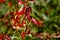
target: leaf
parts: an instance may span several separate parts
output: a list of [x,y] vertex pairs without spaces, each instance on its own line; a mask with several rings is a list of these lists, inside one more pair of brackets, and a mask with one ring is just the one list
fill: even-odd
[[47,21],[51,21],[51,19],[44,14],[42,14],[44,20],[45,19]]

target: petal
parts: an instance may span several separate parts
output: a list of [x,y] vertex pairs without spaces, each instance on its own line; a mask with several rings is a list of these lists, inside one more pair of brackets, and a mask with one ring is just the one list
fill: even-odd
[[38,25],[37,21],[33,18],[32,19],[31,18],[32,22],[36,24],[37,25]]

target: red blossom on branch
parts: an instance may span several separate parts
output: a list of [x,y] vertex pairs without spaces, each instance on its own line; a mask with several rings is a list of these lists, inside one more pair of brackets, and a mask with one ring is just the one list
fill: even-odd
[[36,24],[37,25],[38,25],[37,21],[33,18],[32,19],[31,18],[32,22]]
[[27,6],[24,6],[21,11],[16,12],[17,15],[21,15],[25,13],[26,7]]
[[26,33],[24,32],[21,33],[22,40],[24,39]]

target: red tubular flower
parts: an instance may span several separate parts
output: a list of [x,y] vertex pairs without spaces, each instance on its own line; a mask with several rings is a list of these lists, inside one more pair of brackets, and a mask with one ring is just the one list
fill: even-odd
[[37,21],[33,18],[32,19],[31,18],[32,22],[36,24],[37,25],[38,25]]
[[30,16],[27,17],[29,21],[32,21]]
[[22,32],[21,35],[21,36],[23,40],[25,36],[25,32]]
[[[32,9],[29,8],[26,13],[27,15],[28,20],[31,21],[32,21],[31,18],[30,14],[31,14],[30,10]],[[28,10],[29,10],[29,11],[28,12]]]
[[22,25],[19,23],[16,25],[20,27]]
[[0,3],[6,2],[6,0],[0,0]]
[[19,27],[23,27],[22,24],[18,23],[17,26]]
[[19,15],[23,14],[23,11],[21,11],[16,13]]
[[26,24],[25,20],[24,22],[23,20],[22,24]]
[[28,20],[31,21],[30,13],[28,11],[27,16]]
[[37,21],[33,18],[32,19],[30,15],[31,11],[30,13],[31,9],[32,8],[28,8],[26,13],[27,15],[28,20],[36,24],[37,25],[38,25]]
[[20,11],[15,13],[18,15],[24,14],[23,13],[23,9]]
[[27,8],[27,6],[24,6],[23,9],[24,14],[25,13]]
[[43,22],[41,20],[37,20],[38,25],[41,25]]
[[26,10],[26,6],[24,6],[22,10],[18,12],[15,13],[19,15],[24,14],[25,10]]
[[15,19],[14,22],[17,23],[18,21],[18,19]]
[[30,34],[31,32],[30,31],[32,30],[28,30],[26,33],[26,34]]

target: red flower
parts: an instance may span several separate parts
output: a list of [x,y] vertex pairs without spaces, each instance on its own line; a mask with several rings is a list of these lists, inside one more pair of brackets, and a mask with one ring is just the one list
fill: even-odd
[[18,23],[17,26],[23,28],[24,27],[23,24]]
[[29,21],[32,21],[30,16],[27,17]]
[[30,12],[27,12],[27,17],[29,21],[33,21],[31,19]]
[[18,16],[14,21],[15,21],[16,24],[19,20]]
[[21,25],[22,24],[18,23],[17,26],[21,27]]
[[23,11],[21,11],[16,13],[19,15],[23,14]]
[[26,24],[25,20],[24,22],[23,20],[22,24]]
[[23,9],[24,14],[25,13],[27,8],[27,6],[24,6]]
[[6,0],[0,0],[0,3],[6,2]]
[[31,32],[31,30],[27,30],[26,34],[30,34]]
[[25,32],[22,32],[21,35],[21,36],[23,40],[25,36]]
[[37,20],[38,25],[41,25],[43,22],[41,20]]
[[37,21],[33,18],[32,19],[31,18],[32,22],[36,24],[37,25],[38,25]]
[[20,15],[25,13],[26,7],[25,5],[22,10],[18,12],[15,13],[19,15]]

